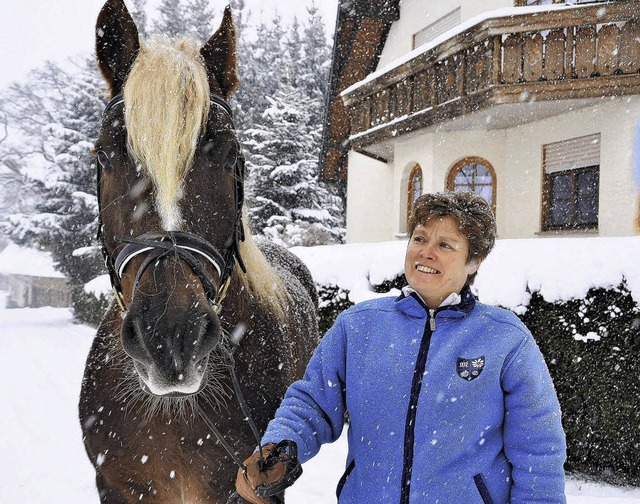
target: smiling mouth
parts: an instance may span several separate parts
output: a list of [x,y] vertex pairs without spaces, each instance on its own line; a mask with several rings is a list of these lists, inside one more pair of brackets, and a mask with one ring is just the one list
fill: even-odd
[[416,269],[421,272],[429,274],[436,274],[440,273],[439,271],[429,267],[416,263]]

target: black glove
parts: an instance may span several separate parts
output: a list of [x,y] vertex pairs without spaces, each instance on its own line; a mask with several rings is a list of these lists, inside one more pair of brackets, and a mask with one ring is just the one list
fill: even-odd
[[262,447],[263,459],[258,451],[244,461],[245,470],[239,469],[236,481],[236,491],[244,499],[253,504],[270,504],[278,500],[274,499],[298,479],[302,472],[302,468],[297,456],[297,447],[294,441],[285,440],[275,444],[269,444]]

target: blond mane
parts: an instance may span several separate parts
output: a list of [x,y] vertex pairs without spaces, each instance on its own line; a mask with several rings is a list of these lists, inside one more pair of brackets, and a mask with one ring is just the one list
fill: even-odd
[[[247,230],[244,242],[240,242],[240,252],[247,270],[245,275],[239,267],[236,267],[236,274],[240,279],[246,292],[258,299],[262,305],[270,307],[274,315],[280,320],[286,320],[285,308],[292,302],[288,299],[287,290],[282,279],[270,264],[253,239],[252,235]],[[248,228],[245,215],[244,222],[246,231]]]
[[[124,86],[125,120],[128,136],[128,149],[153,182],[156,193],[156,205],[165,230],[180,230],[183,223],[179,205],[186,173],[190,169],[201,132],[207,121],[210,104],[210,91],[206,72],[196,41],[187,38],[175,39],[160,35],[156,35],[142,45]],[[241,254],[247,267],[246,275],[237,267],[236,272],[244,288],[245,293],[258,299],[260,303],[270,308],[276,317],[281,320],[285,319],[284,307],[288,305],[287,291],[281,278],[268,262],[247,230],[245,241],[240,244]],[[245,230],[249,229],[245,216]]]
[[182,194],[182,184],[193,160],[193,156],[202,130],[207,121],[209,108],[209,86],[206,71],[196,42],[188,38],[174,39],[157,34],[147,42],[141,44],[141,48],[124,86],[125,120],[128,134],[128,148],[154,183],[156,191],[156,206],[166,230],[179,230],[183,223],[178,203]]

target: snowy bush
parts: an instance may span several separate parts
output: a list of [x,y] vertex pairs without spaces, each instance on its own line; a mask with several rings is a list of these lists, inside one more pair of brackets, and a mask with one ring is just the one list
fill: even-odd
[[329,284],[329,285],[317,285],[319,300],[318,321],[320,334],[324,334],[333,324],[336,318],[340,313],[354,304],[353,302],[349,300],[348,292],[336,285]]
[[82,289],[82,293],[72,293],[74,314],[77,319],[81,320],[85,323],[94,327],[98,326],[111,302],[113,300],[113,296],[102,294],[87,294],[86,289]]
[[634,301],[626,284],[622,283],[618,288],[592,288],[584,298],[550,303],[544,300],[539,293],[533,292],[525,313],[519,316],[532,332],[546,360],[555,385],[562,408],[564,424],[568,445],[567,469],[616,483],[640,484],[640,410],[636,407],[640,396],[640,309]]

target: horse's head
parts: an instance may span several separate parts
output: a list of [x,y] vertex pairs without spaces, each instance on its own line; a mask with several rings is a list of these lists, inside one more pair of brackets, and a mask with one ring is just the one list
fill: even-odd
[[98,169],[98,191],[105,258],[123,310],[122,343],[125,351],[133,360],[143,388],[156,396],[186,396],[199,392],[206,384],[205,370],[210,353],[219,343],[221,331],[216,305],[224,295],[223,290],[239,259],[238,242],[242,239],[243,161],[226,101],[237,86],[234,24],[228,7],[218,31],[201,47],[188,40],[153,39],[145,44],[139,41],[137,28],[122,0],[108,0],[99,14],[96,29],[96,46],[99,67],[109,87],[112,99],[105,112],[96,148]]

